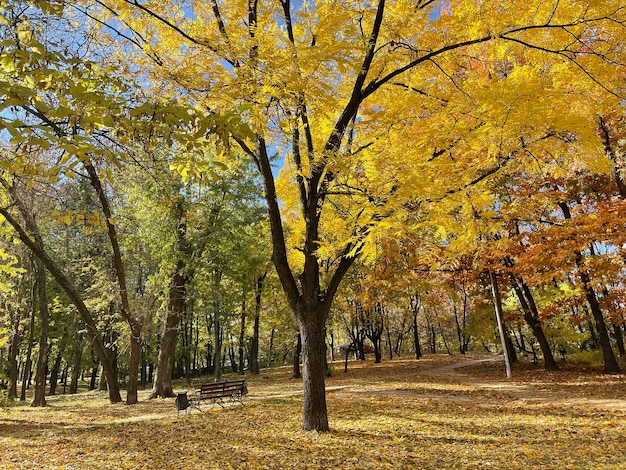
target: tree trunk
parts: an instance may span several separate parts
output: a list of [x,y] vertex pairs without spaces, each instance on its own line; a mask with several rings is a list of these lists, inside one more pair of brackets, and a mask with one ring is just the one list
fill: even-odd
[[624,343],[624,339],[620,325],[614,323],[612,324],[616,343],[618,350],[619,356],[622,357],[626,355],[626,351]]
[[31,315],[29,327],[29,331],[27,348],[27,352],[23,375],[21,391],[20,397],[20,401],[25,401],[26,397],[26,390],[30,384],[30,378],[32,370],[32,354],[34,339],[35,320],[37,309],[37,298],[38,294],[37,279],[33,274],[33,279],[31,293]]
[[[579,251],[575,251],[575,257],[576,265],[578,269],[580,279],[582,283],[585,296],[591,310],[595,323],[604,360],[604,373],[618,373],[621,371],[614,353],[612,349],[608,332],[602,311],[595,292],[592,286],[590,276],[583,263],[583,254]],[[571,219],[571,213],[566,202],[559,202],[558,204],[561,209],[565,219]]]
[[507,338],[506,329],[503,320],[501,299],[496,276],[493,272],[489,272],[494,302],[496,316],[499,333],[505,361],[505,365],[507,378],[512,378],[511,365],[512,361],[510,355],[513,348],[509,346],[510,342],[510,337],[507,343]]
[[[9,364],[8,377],[9,382],[8,387],[8,398],[12,400],[18,397],[17,396],[18,366],[17,359],[19,347],[21,341],[19,329],[19,316],[12,328],[13,332],[12,332],[8,355],[8,366]],[[2,371],[1,367],[0,371]]]
[[47,348],[48,334],[48,303],[45,268],[42,261],[39,258],[35,260],[35,274],[37,278],[38,296],[39,324],[39,350],[36,368],[34,394],[34,398],[31,406],[36,407],[41,407],[46,406],[45,392],[46,382],[46,374],[48,354]]
[[78,391],[78,382],[81,372],[81,362],[84,344],[84,338],[83,334],[78,334],[76,338],[73,346],[72,361],[72,372],[70,385],[69,392],[71,394],[76,394]]
[[113,264],[118,283],[119,293],[121,301],[121,314],[128,324],[130,332],[129,384],[128,382],[126,405],[135,404],[138,400],[138,373],[141,351],[141,337],[143,325],[140,319],[132,315],[128,294],[125,269],[121,250],[118,239],[116,226],[113,217],[108,198],[105,192],[98,174],[91,162],[87,160],[84,164],[90,179],[91,184],[95,190],[101,205],[113,254]]
[[452,355],[452,353],[450,349],[446,338],[445,333],[440,320],[438,320],[438,324],[443,343],[444,343],[444,348],[445,346],[448,355]]
[[531,330],[540,347],[544,360],[544,366],[545,370],[558,370],[559,368],[554,357],[549,343],[546,337],[541,324],[533,295],[530,289],[522,279],[516,277],[511,274],[511,278],[514,290],[522,308],[524,315],[524,319]]
[[183,310],[180,321],[179,332],[181,339],[180,345],[181,347],[181,355],[178,362],[178,376],[184,376],[187,382],[190,382],[191,378],[191,356],[193,336],[193,313],[191,310],[193,302],[189,302]]
[[186,232],[187,231],[184,207],[182,199],[176,205],[178,218],[177,235],[177,262],[170,283],[169,297],[166,317],[164,325],[164,330],[161,337],[156,369],[152,390],[149,396],[150,399],[160,397],[175,397],[172,382],[177,339],[178,335],[179,322],[184,310],[188,278],[185,274],[186,264],[183,255],[187,249]]
[[[585,295],[593,316],[604,360],[604,373],[618,373],[621,371],[614,353],[612,349],[608,332],[601,308],[598,301],[594,289],[591,287],[589,275],[579,266],[579,274],[584,287]],[[581,262],[577,260],[577,265]]]
[[302,342],[303,382],[304,393],[303,410],[304,415],[303,426],[305,430],[315,430],[322,432],[329,430],[325,391],[325,379],[326,375],[325,358],[326,352],[324,327],[317,322],[314,315],[308,315],[300,325],[300,334]]
[[65,342],[63,337],[58,345],[58,349],[56,358],[50,371],[50,379],[49,390],[48,395],[56,395],[56,389],[61,368],[62,358],[64,352],[65,346]]
[[250,347],[250,373],[254,375],[259,375],[260,371],[259,362],[259,336],[260,320],[259,315],[255,314],[253,329],[253,335]]
[[237,363],[237,359],[234,346],[232,342],[232,337],[229,337],[228,355],[229,357],[232,372],[234,373],[238,373],[239,372],[239,368]]
[[421,344],[420,344],[418,324],[418,314],[420,306],[418,294],[414,295],[416,296],[411,296],[410,303],[410,307],[413,314],[413,335],[415,355],[416,359],[421,359],[422,355]]
[[126,404],[129,405],[134,404],[138,402],[138,384],[139,366],[141,358],[141,334],[142,326],[138,323],[134,323],[130,330],[130,349],[128,370],[129,376]]
[[271,367],[273,360],[274,350],[273,352],[274,346],[274,340],[276,332],[276,330],[274,327],[271,329],[270,336],[270,341],[268,350],[267,365],[268,368]]
[[244,348],[245,336],[246,314],[246,304],[245,299],[242,303],[241,314],[241,325],[239,338],[238,353],[239,358],[238,371],[240,375],[245,375],[245,352]]
[[148,382],[147,377],[147,366],[148,368],[147,359],[147,354],[146,350],[147,348],[147,344],[143,342],[142,347],[141,359],[140,370],[140,386],[144,391],[147,387]]
[[300,361],[302,346],[301,334],[299,333],[297,337],[296,343],[294,351],[293,358],[292,379],[301,379],[302,377],[300,370]]
[[457,335],[458,345],[459,343],[459,351],[461,354],[465,354],[464,347],[463,348],[464,343],[463,338],[461,325],[458,316],[457,307],[455,302],[454,301],[452,302],[453,308],[453,314],[455,322]]
[[259,339],[260,315],[262,304],[262,294],[264,281],[268,273],[266,272],[257,278],[256,282],[255,297],[255,312],[253,332],[253,336],[251,344],[250,360],[250,372],[255,375],[259,375]]
[[214,314],[214,340],[215,344],[213,364],[214,372],[213,370],[214,378],[215,382],[221,381],[222,377],[222,345],[221,328],[218,316]]
[[[113,331],[109,331],[109,343],[105,349],[106,359],[106,364],[110,367],[110,371],[107,371],[101,359],[100,364],[101,372],[97,389],[101,391],[110,391],[111,377],[114,381],[114,383],[117,387],[118,381],[117,375],[118,371],[118,353],[116,343],[117,337],[117,333]],[[122,401],[120,396],[120,402]]]

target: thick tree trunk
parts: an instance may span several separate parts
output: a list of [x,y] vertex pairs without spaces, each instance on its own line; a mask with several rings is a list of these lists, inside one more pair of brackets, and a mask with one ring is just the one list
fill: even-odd
[[186,250],[187,243],[186,238],[187,229],[183,204],[181,199],[176,207],[178,217],[177,238],[177,261],[170,285],[168,305],[164,328],[161,338],[156,370],[152,389],[149,398],[164,397],[175,397],[172,382],[177,339],[180,319],[184,311],[188,278],[185,274],[186,265],[183,254]]
[[175,397],[176,395],[173,390],[172,379],[174,365],[176,344],[178,336],[179,313],[177,309],[172,306],[172,292],[170,289],[170,302],[164,327],[164,331],[161,337],[160,345],[152,390],[149,398],[166,397]]
[[315,430],[319,432],[329,431],[325,391],[325,379],[326,375],[325,358],[326,353],[325,338],[325,328],[316,321],[316,315],[310,315],[300,325],[300,333],[302,341],[303,382],[304,394],[303,410],[304,414],[303,426],[305,430]]

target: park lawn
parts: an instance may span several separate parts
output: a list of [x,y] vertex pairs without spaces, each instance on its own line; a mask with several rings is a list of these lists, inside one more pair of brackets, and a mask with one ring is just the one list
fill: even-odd
[[334,364],[334,376],[327,381],[331,433],[319,434],[301,431],[301,383],[291,379],[288,367],[264,372],[259,377],[248,377],[250,392],[244,404],[177,415],[173,399],[144,400],[148,392],[140,393],[141,402],[133,406],[108,404],[106,393],[91,392],[49,398],[47,409],[16,406],[0,411],[0,469],[136,469],[255,468],[342,469],[418,468],[423,469],[465,468],[472,469],[547,469],[626,468],[626,376],[618,375],[605,376],[589,370],[570,370],[551,374],[531,366],[517,366],[512,380],[506,380],[500,363],[488,362],[453,370],[450,365],[468,360],[459,356],[436,355],[416,360],[385,361],[381,364],[350,362],[347,374],[340,363]]

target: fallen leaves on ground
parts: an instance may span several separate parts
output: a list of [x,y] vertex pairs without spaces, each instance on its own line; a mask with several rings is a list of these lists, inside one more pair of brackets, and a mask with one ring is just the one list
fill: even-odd
[[244,405],[211,408],[177,416],[173,399],[142,400],[138,405],[108,404],[104,393],[90,392],[77,395],[50,397],[47,409],[18,406],[2,411],[0,418],[0,467],[8,469],[193,469],[197,468],[246,469],[319,469],[323,468],[360,469],[401,468],[550,469],[622,468],[626,459],[626,387],[624,375],[603,376],[591,372],[567,371],[552,374],[539,370],[516,370],[513,380],[507,381],[500,372],[500,365],[491,361],[461,369],[452,367],[466,358],[431,355],[419,361],[411,360],[386,361],[381,364],[351,362],[347,374],[338,369],[327,383],[331,433],[320,434],[301,431],[301,384],[289,378],[289,368],[263,372],[259,377],[248,377],[250,393]]

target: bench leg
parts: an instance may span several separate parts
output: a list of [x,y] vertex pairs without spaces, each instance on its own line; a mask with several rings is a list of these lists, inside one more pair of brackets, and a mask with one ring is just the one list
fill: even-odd
[[192,398],[191,400],[190,398],[190,403],[189,412],[191,412],[191,408],[195,408],[199,411],[202,412],[202,410],[200,406],[200,400],[196,398]]

